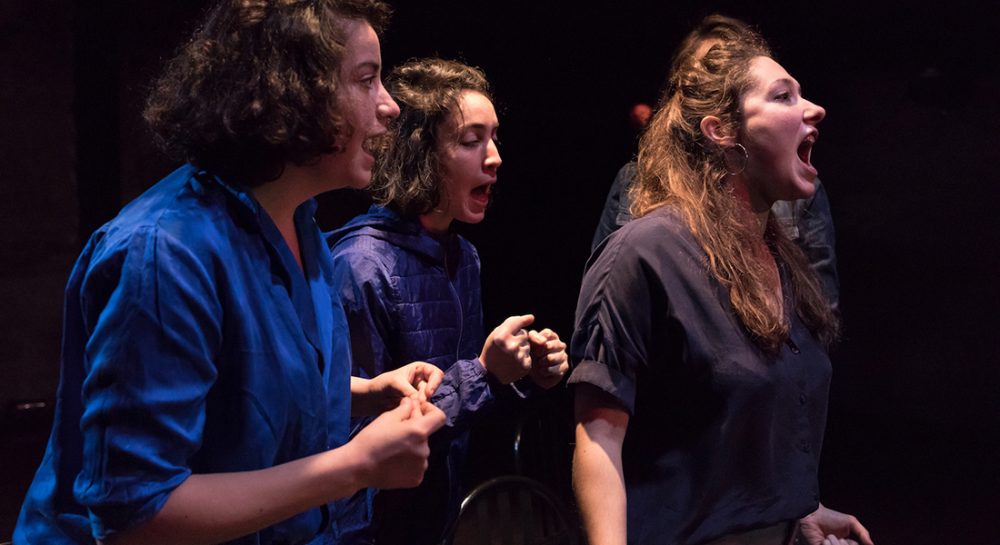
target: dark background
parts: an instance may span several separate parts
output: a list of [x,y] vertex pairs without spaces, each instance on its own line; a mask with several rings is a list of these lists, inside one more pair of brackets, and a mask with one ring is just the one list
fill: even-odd
[[[441,55],[481,66],[493,83],[500,113],[503,166],[495,204],[483,224],[463,230],[481,251],[488,328],[511,314],[530,312],[568,338],[582,269],[607,188],[618,167],[634,153],[635,137],[625,119],[634,101],[655,102],[671,49],[702,15],[718,10],[758,25],[787,69],[802,83],[806,96],[828,109],[814,157],[829,193],[837,228],[845,338],[833,354],[835,375],[821,477],[826,505],[858,514],[880,544],[1000,543],[997,455],[1000,442],[1000,294],[997,286],[1000,185],[1000,73],[997,59],[1000,18],[995,2],[952,1],[923,4],[840,3],[622,2],[589,7],[577,2],[395,1],[396,14],[382,46],[387,68],[414,56]],[[147,84],[199,17],[205,2],[10,0],[0,3],[0,406],[0,542],[11,534],[19,503],[43,451],[57,382],[62,290],[74,259],[91,231],[173,167],[153,147],[138,116]],[[358,195],[336,193],[322,197],[320,221],[328,229],[364,205]],[[480,475],[504,470],[506,456],[480,446],[475,463]],[[556,392],[543,407],[564,416],[564,394]]]

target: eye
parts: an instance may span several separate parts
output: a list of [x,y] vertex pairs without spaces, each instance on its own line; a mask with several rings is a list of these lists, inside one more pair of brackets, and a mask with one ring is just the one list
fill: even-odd
[[361,84],[368,88],[373,88],[378,78],[374,75],[370,75],[372,76],[367,76],[361,79]]
[[464,147],[472,148],[480,146],[481,140],[477,137],[473,138],[468,138],[460,140],[460,144]]
[[791,100],[791,96],[790,92],[786,91],[782,91],[775,96],[775,100],[783,102],[786,102]]

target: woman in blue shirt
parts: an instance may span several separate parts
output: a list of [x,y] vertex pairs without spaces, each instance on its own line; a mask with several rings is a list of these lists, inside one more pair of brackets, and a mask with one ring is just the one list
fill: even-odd
[[354,374],[369,377],[419,358],[444,369],[445,378],[431,401],[447,414],[447,425],[431,439],[431,457],[426,481],[416,490],[359,493],[344,512],[342,523],[350,534],[349,543],[416,544],[438,543],[449,521],[456,515],[462,494],[461,475],[466,455],[470,422],[493,402],[498,389],[527,375],[542,388],[556,385],[568,368],[565,345],[552,330],[526,330],[534,321],[531,315],[509,317],[487,336],[483,333],[479,260],[475,247],[451,230],[452,222],[477,223],[483,220],[501,161],[496,142],[498,122],[484,74],[458,62],[421,58],[396,68],[389,79],[389,87],[401,106],[401,115],[393,126],[394,137],[376,171],[373,190],[377,205],[329,236],[335,267],[335,283],[340,289],[350,328]]
[[[223,2],[217,5],[158,81],[144,113],[166,150],[188,162],[131,203],[92,236],[72,272],[66,292],[61,378],[54,425],[47,451],[23,505],[13,539],[20,545],[75,543],[331,543],[337,539],[327,503],[366,487],[416,486],[426,465],[428,435],[444,423],[444,414],[425,401],[443,377],[434,366],[419,362],[367,381],[350,379],[345,316],[328,289],[332,263],[313,218],[314,195],[333,188],[367,186],[374,161],[370,144],[399,110],[381,84],[379,36],[388,8],[375,0]],[[349,443],[347,426],[350,413],[371,414],[392,407]]]

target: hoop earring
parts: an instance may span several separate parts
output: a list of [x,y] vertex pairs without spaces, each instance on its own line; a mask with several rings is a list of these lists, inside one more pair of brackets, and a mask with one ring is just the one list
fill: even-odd
[[[741,143],[736,143],[736,144],[724,150],[723,157],[727,174],[732,176],[740,174],[746,169],[749,157],[747,149]],[[740,152],[740,167],[735,169],[730,166],[730,152],[738,149]]]

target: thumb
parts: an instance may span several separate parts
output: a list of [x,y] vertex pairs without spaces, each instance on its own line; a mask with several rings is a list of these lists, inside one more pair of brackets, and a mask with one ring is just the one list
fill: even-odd
[[[402,397],[397,407],[388,413],[392,415],[393,418],[398,418],[399,421],[404,421],[413,417],[414,403],[410,398]],[[418,413],[419,415],[419,408]]]
[[514,334],[530,325],[534,322],[534,316],[530,313],[525,315],[508,317],[504,322],[504,328],[509,334]]
[[421,418],[427,432],[429,434],[443,426],[446,421],[446,416],[444,412],[434,405],[428,402],[424,402],[420,404],[423,410],[423,414]]
[[408,397],[418,393],[417,389],[411,383],[406,380],[399,379],[401,380],[397,380],[395,385],[401,397]]

